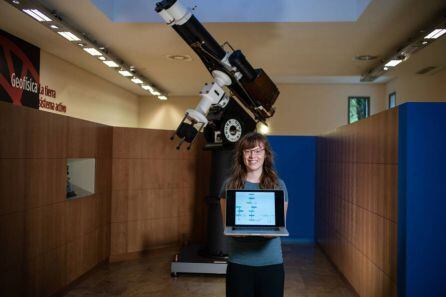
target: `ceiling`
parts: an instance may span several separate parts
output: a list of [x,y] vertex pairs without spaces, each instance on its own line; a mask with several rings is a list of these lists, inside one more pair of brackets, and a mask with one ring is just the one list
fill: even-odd
[[[224,23],[245,22],[325,22],[356,21],[371,1],[372,0],[314,0],[310,1],[306,0],[277,0],[273,1],[267,0],[227,0],[223,1],[211,0],[181,0],[181,3],[187,8],[191,9],[196,17],[203,23],[214,22]],[[149,0],[91,0],[95,5],[114,22],[130,22],[161,23],[162,21],[158,14],[154,10],[157,0],[147,1]]]
[[[325,16],[317,13],[311,18],[298,14],[305,19],[289,20],[290,14],[285,18],[278,17],[276,22],[271,22],[274,12],[261,22],[239,13],[231,20],[230,10],[219,15],[226,18],[218,20],[218,9],[213,11],[206,20],[213,21],[203,24],[219,43],[229,41],[235,49],[241,49],[252,65],[264,69],[277,84],[310,83],[359,83],[359,76],[379,61],[355,61],[354,56],[368,54],[384,58],[392,53],[417,30],[429,21],[446,7],[444,0],[342,0],[340,6],[319,9],[333,11]],[[133,12],[118,9],[124,6],[122,1],[88,0],[67,1],[53,0],[41,0],[42,4],[52,10],[56,10],[63,20],[69,22],[81,32],[85,32],[136,69],[169,95],[185,96],[198,94],[203,84],[212,79],[202,63],[184,41],[168,26],[159,21],[145,20],[141,13],[142,9],[133,8]],[[44,50],[74,64],[138,95],[148,95],[145,91],[107,67],[102,63],[13,7],[6,1],[0,1],[0,28],[38,46]],[[442,38],[413,56],[378,82],[384,82],[398,75],[413,73],[426,66],[437,66],[441,68],[446,66],[446,37]],[[246,1],[228,0],[234,12],[246,10]],[[167,59],[167,55],[191,55],[192,61],[174,61]],[[213,6],[203,5],[196,8],[197,14],[204,15]],[[154,5],[155,1],[132,0],[132,5]],[[357,13],[350,12],[343,16],[342,12],[349,2]],[[317,0],[322,5],[334,1]],[[312,1],[295,0],[301,4]],[[280,1],[289,4],[291,0]]]

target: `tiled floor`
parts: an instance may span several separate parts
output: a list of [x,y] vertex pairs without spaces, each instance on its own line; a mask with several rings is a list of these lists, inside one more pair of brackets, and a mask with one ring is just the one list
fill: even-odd
[[[171,248],[151,252],[142,259],[110,264],[97,269],[70,291],[66,293],[65,297],[88,297],[121,296],[129,297],[150,296],[156,297],[167,296],[190,297],[194,296],[207,297],[225,296],[225,280],[223,276],[200,276],[182,275],[177,278],[170,277],[170,261],[175,253],[175,249]],[[352,297],[357,296],[349,287],[336,271],[319,248],[308,245],[301,245],[287,244],[283,246],[286,278],[285,283],[285,296],[306,297]]]

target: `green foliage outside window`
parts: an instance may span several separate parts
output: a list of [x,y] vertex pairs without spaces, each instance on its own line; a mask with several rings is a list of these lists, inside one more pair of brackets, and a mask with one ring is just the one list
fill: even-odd
[[348,122],[349,124],[368,117],[370,114],[370,98],[368,97],[349,97],[348,100]]

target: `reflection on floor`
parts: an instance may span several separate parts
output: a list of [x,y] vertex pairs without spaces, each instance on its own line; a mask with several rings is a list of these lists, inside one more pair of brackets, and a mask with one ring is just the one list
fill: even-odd
[[[223,276],[202,276],[182,275],[177,278],[170,277],[170,261],[175,253],[175,249],[171,248],[149,252],[143,259],[127,261],[103,266],[97,269],[70,291],[65,294],[66,297],[94,297],[117,296],[133,297],[146,296],[156,297],[175,296],[182,297],[193,296],[208,297],[225,296],[225,280]],[[357,296],[349,286],[336,271],[319,248],[308,245],[285,244],[283,247],[286,277],[285,284],[285,296],[302,297],[353,297]]]

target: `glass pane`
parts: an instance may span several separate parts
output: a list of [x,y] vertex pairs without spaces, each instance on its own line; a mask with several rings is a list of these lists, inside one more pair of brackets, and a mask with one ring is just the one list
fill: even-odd
[[389,95],[389,108],[392,108],[396,106],[396,93],[394,92],[390,94]]
[[353,97],[349,98],[349,123],[352,123],[365,118],[369,116],[369,98],[367,97]]

